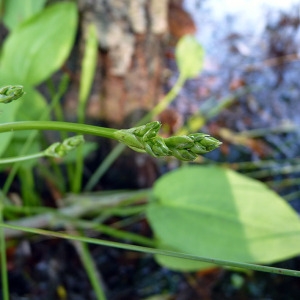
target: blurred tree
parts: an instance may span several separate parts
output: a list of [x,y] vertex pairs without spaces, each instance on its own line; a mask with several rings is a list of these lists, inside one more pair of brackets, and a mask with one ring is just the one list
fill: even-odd
[[[99,56],[94,87],[89,102],[87,113],[88,117],[107,121],[112,126],[123,127],[125,116],[132,115],[139,119],[139,115],[132,114],[133,111],[146,111],[151,109],[163,95],[163,84],[166,78],[165,61],[168,46],[175,44],[176,40],[185,34],[192,34],[196,31],[194,24],[190,17],[182,8],[182,0],[153,0],[149,1],[143,0],[79,0],[79,6],[81,14],[81,37],[84,38],[88,24],[92,22],[96,24],[99,47]],[[66,110],[72,114],[76,106],[67,101],[68,106]],[[69,97],[75,100],[77,97]]]

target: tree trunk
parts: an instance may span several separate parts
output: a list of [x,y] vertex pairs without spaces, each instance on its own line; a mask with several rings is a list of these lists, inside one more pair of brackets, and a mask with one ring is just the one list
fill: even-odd
[[131,114],[135,109],[149,110],[157,103],[162,94],[163,73],[164,67],[163,56],[168,29],[167,20],[168,0],[162,0],[145,1],[141,0],[112,0],[108,1],[102,0],[96,0],[92,1],[82,0],[81,4],[83,31],[90,22],[96,23],[99,45],[99,58],[98,73],[90,105],[98,101],[98,105],[89,106],[88,113],[95,117],[107,121],[111,124],[121,125],[127,115]]
[[149,1],[143,0],[80,0],[80,7],[82,14],[82,27],[84,31],[90,21],[96,24],[99,44],[99,60],[95,85],[87,113],[92,117],[107,121],[111,124],[118,126],[123,125],[125,118],[135,111],[147,111],[154,107],[163,95],[163,85],[166,79],[165,72],[166,49],[170,43],[170,29],[173,36],[177,38],[187,33],[194,33],[195,28],[189,17],[181,8],[181,0],[153,0]]

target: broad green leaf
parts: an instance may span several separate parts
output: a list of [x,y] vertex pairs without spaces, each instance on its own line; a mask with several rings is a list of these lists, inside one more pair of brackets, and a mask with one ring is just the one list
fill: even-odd
[[19,25],[19,24],[40,11],[44,6],[46,2],[46,0],[21,0],[23,1],[17,0],[5,0],[4,3],[4,12],[3,21],[6,27],[10,30],[12,30]]
[[181,76],[182,76],[186,79],[191,79],[198,75],[201,71],[203,67],[204,57],[204,51],[202,47],[198,42],[195,37],[190,35],[186,35],[181,38],[176,46],[175,53],[177,65]]
[[[192,166],[179,169],[164,176],[157,181],[154,188],[154,198],[147,211],[147,216],[158,242],[158,247],[206,257],[243,262],[251,262],[267,264],[272,263],[292,257],[300,253],[300,221],[296,212],[280,197],[260,182],[246,177],[231,170],[217,167],[205,167]],[[183,270],[195,270],[207,267],[207,264],[198,263],[161,256],[157,256],[158,261],[169,268]]]
[[13,31],[6,40],[4,44],[1,59],[1,67],[10,78],[14,78],[19,84],[27,83],[31,85],[37,85],[49,77],[54,72],[59,69],[69,54],[73,44],[77,23],[77,15],[76,4],[69,2],[63,2],[61,3],[53,4],[23,23]]

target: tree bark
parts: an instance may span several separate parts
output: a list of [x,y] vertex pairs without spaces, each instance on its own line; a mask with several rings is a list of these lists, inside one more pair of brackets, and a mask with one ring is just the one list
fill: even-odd
[[182,9],[182,0],[153,0],[149,1],[143,0],[80,0],[80,7],[82,14],[82,27],[84,32],[87,24],[91,22],[96,23],[99,46],[99,59],[95,84],[87,112],[89,116],[103,120],[118,127],[122,126],[127,116],[132,115],[134,111],[148,111],[155,106],[163,95],[163,85],[166,79],[165,72],[166,49],[174,39],[170,39],[170,34],[177,39],[186,34],[195,32],[195,27],[189,16]]
[[162,94],[163,72],[164,68],[163,55],[168,31],[167,20],[168,0],[154,0],[150,1],[140,0],[112,0],[108,1],[102,0],[95,0],[91,1],[81,0],[81,5],[83,30],[89,22],[95,22],[97,29],[99,48],[99,56],[98,73],[92,98],[100,103],[89,108],[87,113],[113,124],[121,125],[126,117],[136,109],[149,110],[157,103]]

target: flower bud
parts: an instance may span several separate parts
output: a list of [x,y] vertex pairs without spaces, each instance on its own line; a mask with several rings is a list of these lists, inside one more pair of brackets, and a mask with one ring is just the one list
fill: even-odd
[[200,143],[196,143],[193,145],[194,146],[190,148],[190,152],[191,151],[194,153],[199,155],[204,154],[208,152],[204,146],[203,147]]
[[46,156],[60,158],[64,156],[84,142],[84,139],[82,135],[77,135],[64,140],[62,143],[58,142],[57,142],[53,144],[44,151],[45,155]]
[[24,86],[20,86],[16,85],[18,86],[6,86],[1,88],[0,91],[0,103],[9,103],[13,101],[13,100],[17,100],[19,98],[24,94],[23,87]]
[[184,161],[192,161],[196,159],[197,158],[197,154],[195,154],[189,150],[181,149],[183,150],[173,149],[172,150],[172,155],[178,159]]
[[218,140],[210,136],[209,137],[205,137],[200,143],[201,143],[201,145],[205,147],[207,151],[211,151],[215,149],[221,145],[222,143]]
[[[201,133],[197,133],[193,134],[190,134],[189,137],[190,137],[194,140],[196,149],[194,147],[195,153],[202,154],[213,150],[219,147],[222,143],[218,140],[214,138],[207,134]],[[201,152],[201,151],[206,151],[202,153]]]
[[45,155],[45,156],[52,157],[62,157],[63,155],[62,156],[59,150],[59,146],[62,144],[59,142],[57,142],[51,145],[44,151]]
[[207,137],[211,136],[209,134],[201,133],[195,133],[187,135],[195,142],[198,142],[202,140],[206,137]]
[[172,148],[179,149],[184,149],[192,147],[194,144],[194,140],[187,136],[173,136],[175,137],[170,137],[165,139],[165,142],[168,147],[174,149]]
[[146,143],[145,141],[145,148],[147,152],[148,153],[153,156],[156,157],[166,156],[171,155],[171,151],[169,149],[166,145],[163,138],[157,136],[157,137],[147,141]]
[[132,128],[133,131],[131,132],[141,138],[142,138],[143,141],[145,141],[152,138],[156,136],[161,126],[161,123],[158,121],[154,121],[138,127]]
[[[143,144],[137,136],[129,130],[119,130],[114,133],[114,134],[119,141],[124,143],[125,144],[129,147],[136,151],[139,151],[136,149],[140,149],[143,153],[144,146]],[[140,150],[139,152],[141,152]]]
[[67,151],[73,150],[73,149],[77,147],[81,144],[84,143],[84,137],[81,135],[77,135],[66,139],[62,142],[62,147]]

